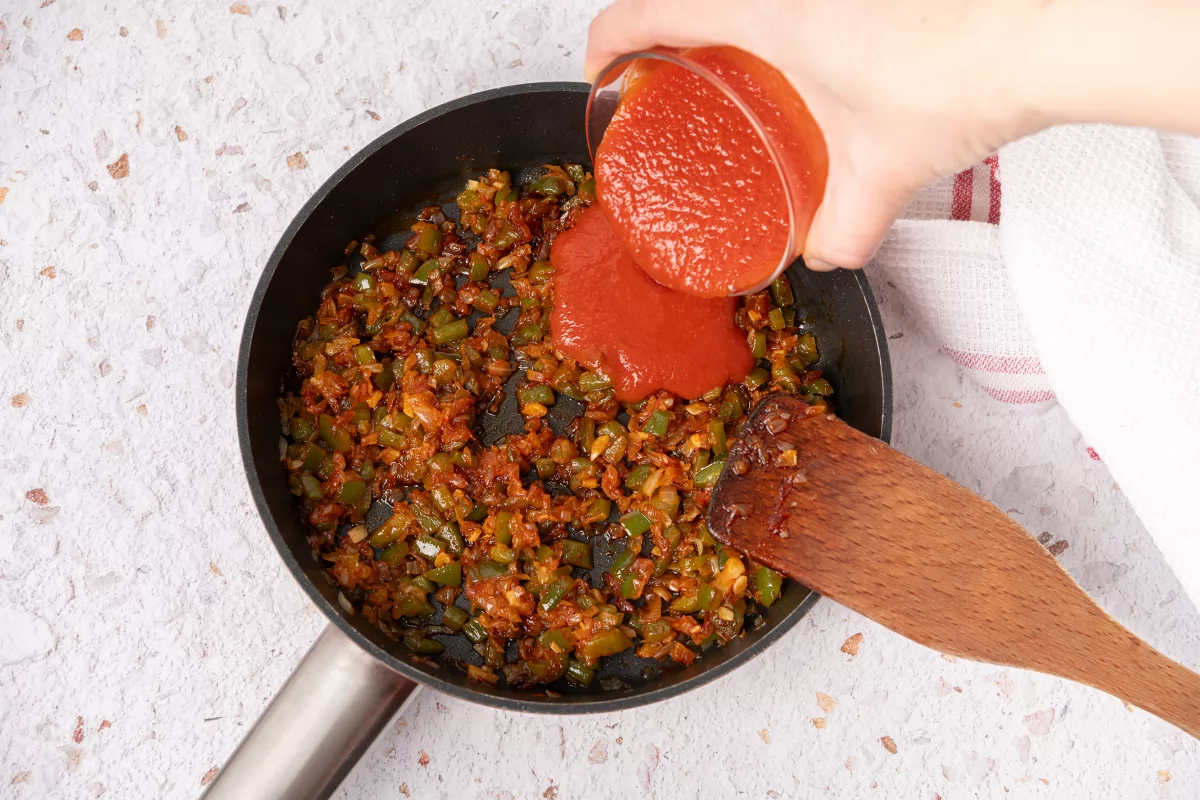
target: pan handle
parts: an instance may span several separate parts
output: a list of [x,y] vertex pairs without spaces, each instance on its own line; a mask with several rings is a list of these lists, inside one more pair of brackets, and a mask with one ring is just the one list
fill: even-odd
[[420,685],[391,669],[350,640],[335,624],[327,627],[207,789],[203,800],[324,800],[331,796],[380,732],[415,695]]

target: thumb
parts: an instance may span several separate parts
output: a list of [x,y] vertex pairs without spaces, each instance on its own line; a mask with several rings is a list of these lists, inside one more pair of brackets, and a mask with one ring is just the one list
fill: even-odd
[[889,180],[887,176],[869,177],[852,169],[836,169],[832,163],[823,201],[818,209],[808,233],[803,254],[805,264],[812,270],[828,271],[839,267],[853,269],[861,268],[871,260],[893,223],[916,192],[901,181]]

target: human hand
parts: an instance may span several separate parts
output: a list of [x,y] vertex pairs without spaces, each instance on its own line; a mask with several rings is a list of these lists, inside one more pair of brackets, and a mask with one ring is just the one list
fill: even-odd
[[803,255],[810,268],[861,267],[869,261],[895,219],[918,190],[939,177],[954,174],[986,157],[1004,143],[1036,128],[1036,114],[1023,106],[996,65],[1012,60],[1005,47],[1020,37],[1030,18],[1021,13],[1022,3],[947,2],[937,0],[744,0],[736,4],[721,0],[619,0],[592,21],[585,67],[590,78],[618,55],[659,45],[680,47],[732,45],[753,53],[779,68],[796,87],[825,136],[829,154],[829,173],[824,198],[810,229]]
[[1038,0],[765,0],[619,0],[596,17],[589,30],[586,69],[590,79],[618,55],[656,46],[676,47],[733,46],[748,50],[779,68],[796,87],[823,132],[829,151],[829,176],[824,197],[804,246],[805,263],[814,269],[864,266],[870,259],[894,220],[919,188],[980,161],[1002,145],[1049,123],[1037,104],[1044,97],[1031,83],[1041,77],[1020,62],[1031,55],[1020,48],[1044,40]]

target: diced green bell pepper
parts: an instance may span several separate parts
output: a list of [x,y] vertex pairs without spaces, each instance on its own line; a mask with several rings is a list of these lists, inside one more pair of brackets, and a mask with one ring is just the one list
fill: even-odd
[[555,608],[562,599],[571,589],[574,585],[574,581],[564,577],[560,577],[554,581],[542,591],[539,600],[539,607],[544,612],[548,612]]
[[755,580],[755,586],[760,604],[769,608],[779,597],[782,584],[782,575],[767,567],[761,567],[756,571]]
[[649,417],[643,427],[643,432],[660,437],[666,434],[671,418],[670,412],[660,409],[653,412]]
[[590,685],[593,681],[595,676],[595,670],[592,668],[575,659],[570,659],[565,672],[567,678],[571,681],[586,687]]
[[461,564],[456,561],[451,563],[425,571],[423,574],[427,579],[437,584],[458,587],[462,585],[462,571]]
[[335,425],[332,417],[326,413],[319,416],[319,427],[322,439],[333,449],[343,453],[347,452],[351,449],[352,443],[351,435],[345,428]]
[[630,536],[634,536],[645,533],[651,529],[651,521],[641,511],[633,511],[620,518],[620,522]]
[[593,565],[592,552],[592,547],[590,543],[567,539],[562,541],[562,560],[573,566],[585,569],[591,569]]
[[339,488],[336,495],[337,502],[343,505],[349,505],[354,506],[362,499],[366,490],[366,485],[361,479],[353,478],[343,483]]
[[618,629],[614,628],[597,633],[586,643],[577,648],[577,652],[583,657],[593,661],[598,658],[617,654],[632,647],[633,643],[625,633]]
[[453,605],[449,605],[444,608],[443,615],[442,624],[453,631],[459,631],[469,618],[469,613]]
[[422,655],[436,655],[444,652],[444,646],[436,640],[415,635],[407,635],[403,637],[404,644],[411,650]]
[[724,461],[716,461],[709,464],[697,472],[694,478],[694,483],[697,488],[709,488],[715,485],[720,476],[721,470],[724,464]]

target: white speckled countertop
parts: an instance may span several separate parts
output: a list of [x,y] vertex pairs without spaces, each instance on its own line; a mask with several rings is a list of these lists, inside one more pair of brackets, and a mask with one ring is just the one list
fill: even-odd
[[[513,82],[579,78],[586,25],[598,2],[257,2],[10,0],[0,12],[0,623],[0,798],[192,798],[236,744],[324,624],[282,567],[250,502],[236,446],[232,390],[238,337],[250,292],[276,239],[312,191],[354,152],[393,124],[454,96]],[[1110,697],[1039,675],[944,659],[826,600],[766,654],[725,679],[668,702],[622,714],[557,718],[496,712],[426,692],[379,740],[337,795],[342,798],[602,798],[606,797],[1189,798],[1200,796],[1198,742]],[[892,341],[896,446],[997,502],[1031,531],[1049,537],[1065,566],[1107,609],[1160,649],[1194,667],[1200,664],[1200,620],[1110,478],[1059,408],[1025,415],[994,403],[964,380],[881,276],[873,279]]]

